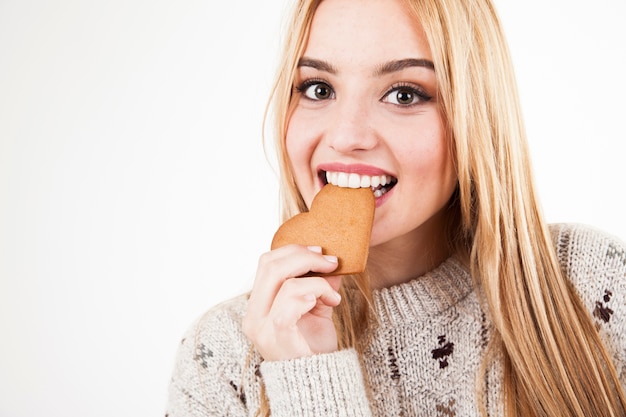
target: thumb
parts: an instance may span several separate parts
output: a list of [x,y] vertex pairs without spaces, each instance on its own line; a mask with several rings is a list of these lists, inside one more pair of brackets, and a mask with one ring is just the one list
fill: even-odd
[[335,291],[339,291],[342,281],[342,276],[327,276],[329,277],[325,277],[325,278],[330,285]]

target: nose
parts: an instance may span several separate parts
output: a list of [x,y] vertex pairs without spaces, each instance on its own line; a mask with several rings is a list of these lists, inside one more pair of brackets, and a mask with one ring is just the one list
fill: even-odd
[[346,100],[337,100],[335,108],[327,125],[325,133],[325,140],[329,147],[340,153],[348,153],[373,149],[377,143],[377,138],[372,123],[371,110],[367,104],[359,100]]

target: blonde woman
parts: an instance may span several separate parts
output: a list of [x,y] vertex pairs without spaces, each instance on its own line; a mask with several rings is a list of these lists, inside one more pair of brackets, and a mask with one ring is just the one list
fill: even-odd
[[195,323],[181,345],[170,388],[168,416],[626,416],[626,245],[613,238],[581,225],[545,225],[536,201],[511,63],[494,8],[488,0],[298,0],[274,93],[277,144],[281,161],[284,219],[307,210],[317,192],[329,181],[345,187],[339,176],[355,175],[376,194],[376,210],[366,274],[357,277],[295,278],[309,272],[330,273],[337,267],[337,259],[315,247],[288,246],[261,255],[252,292],[215,307]]

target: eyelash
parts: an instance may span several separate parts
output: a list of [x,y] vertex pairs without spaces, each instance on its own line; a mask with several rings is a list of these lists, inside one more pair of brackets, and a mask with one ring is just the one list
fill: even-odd
[[303,94],[305,98],[314,101],[320,101],[323,99],[315,99],[310,97],[306,95],[308,88],[318,85],[322,85],[330,90],[332,96],[334,96],[334,91],[332,87],[325,81],[321,79],[309,79],[304,81],[295,87],[295,89],[298,93]]
[[[334,91],[330,84],[323,80],[314,78],[315,79],[307,79],[295,87],[296,91],[301,94],[307,99],[313,101],[323,101],[334,97]],[[411,83],[396,83],[382,96],[381,101],[387,102],[385,99],[389,97],[394,92],[398,92],[403,90],[413,95],[413,96],[417,101],[409,104],[389,103],[401,107],[411,107],[431,100],[432,96],[426,93],[423,88]],[[330,92],[331,97],[324,99],[318,99],[307,96],[307,90],[314,86],[325,86]]]
[[408,83],[399,83],[393,85],[383,96],[381,99],[382,100],[389,97],[393,92],[405,91],[413,95],[413,96],[417,101],[413,103],[403,105],[398,103],[390,103],[402,107],[410,107],[424,103],[430,101],[432,98],[432,96],[426,93],[424,89],[414,84]]

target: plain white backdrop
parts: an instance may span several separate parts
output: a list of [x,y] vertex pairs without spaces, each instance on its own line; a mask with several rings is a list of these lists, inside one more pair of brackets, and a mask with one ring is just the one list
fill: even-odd
[[[178,341],[191,322],[214,303],[249,289],[259,254],[267,250],[278,221],[277,181],[261,145],[262,117],[275,66],[285,0],[232,2],[141,0],[82,1],[0,0],[0,417],[67,416],[71,417],[156,416],[163,415],[169,378]],[[588,223],[626,239],[625,201],[626,83],[626,2],[613,0],[581,1],[562,0],[517,2],[498,0],[498,6],[508,36],[517,71],[539,190],[548,221]]]

